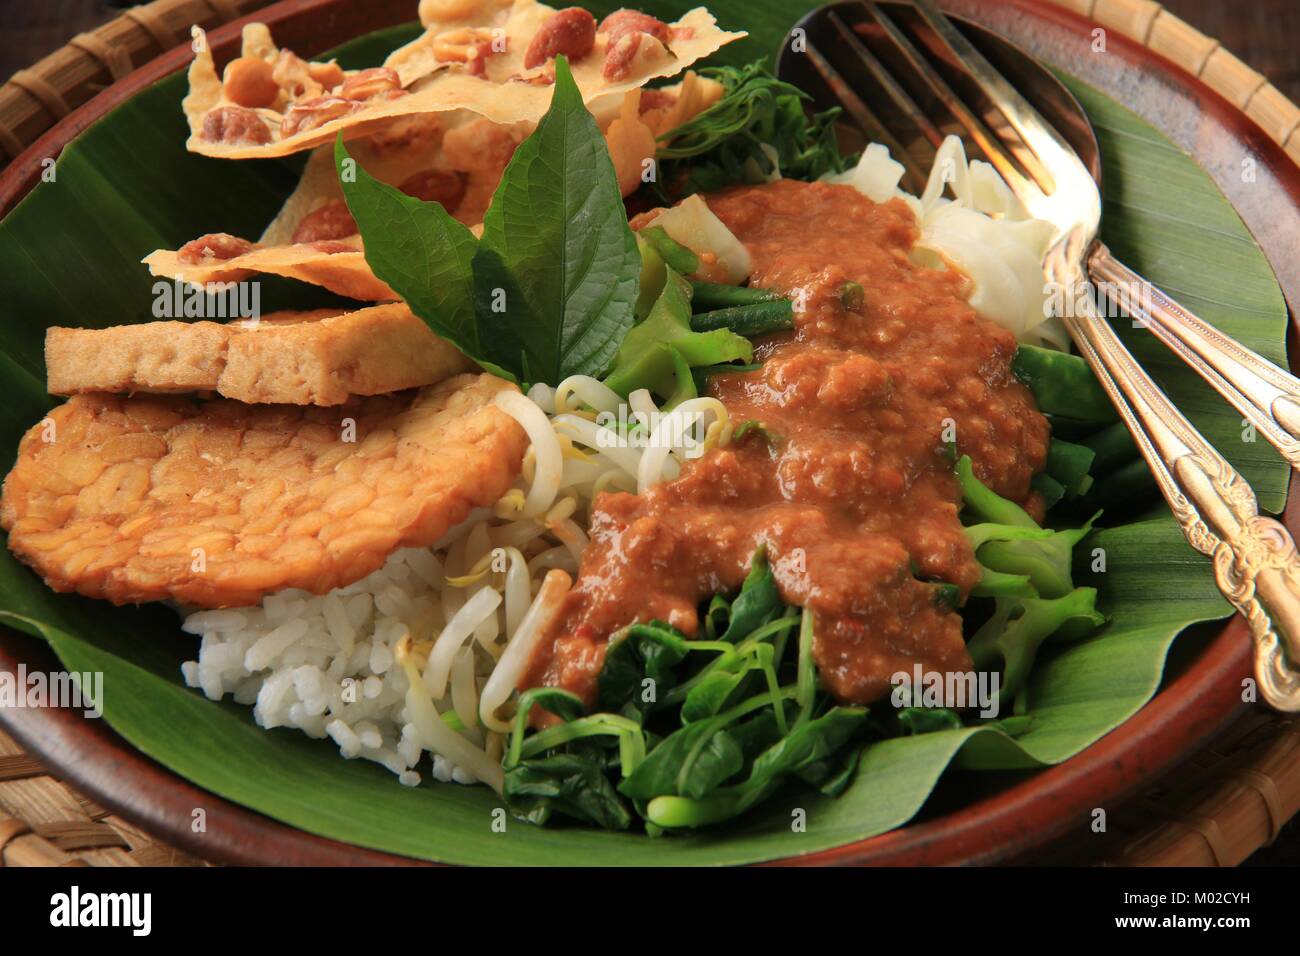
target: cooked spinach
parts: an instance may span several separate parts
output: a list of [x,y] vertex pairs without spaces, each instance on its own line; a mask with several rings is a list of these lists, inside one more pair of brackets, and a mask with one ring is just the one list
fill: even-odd
[[[532,690],[523,693],[505,760],[505,796],[514,813],[541,824],[554,812],[610,829],[624,829],[639,815],[650,832],[693,827],[740,814],[788,781],[797,780],[832,794],[846,787],[857,764],[858,748],[849,745],[867,726],[865,709],[835,706],[812,682],[811,616],[781,602],[764,550],[759,549],[740,591],[733,597],[715,596],[705,610],[705,636],[692,641],[662,621],[629,626],[611,640],[598,684],[599,713],[583,716],[578,699],[564,691]],[[549,711],[561,721],[528,735],[529,718],[537,706]],[[788,638],[798,625],[801,634],[798,655],[787,655]]]
[[841,172],[850,160],[840,153],[834,129],[838,108],[809,116],[805,107],[809,96],[793,86],[778,80],[759,62],[742,68],[726,67],[700,70],[701,74],[722,83],[726,92],[712,107],[661,138],[664,142],[657,151],[660,174],[656,183],[663,199],[679,199],[696,192],[711,192],[736,183],[757,184],[778,175],[790,179],[813,180],[825,173]]

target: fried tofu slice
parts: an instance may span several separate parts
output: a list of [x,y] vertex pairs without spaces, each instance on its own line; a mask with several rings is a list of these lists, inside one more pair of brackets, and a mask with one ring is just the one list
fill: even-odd
[[214,391],[223,396],[245,402],[332,406],[344,403],[352,395],[373,395],[424,386],[475,368],[462,353],[434,333],[401,302],[344,313],[329,311],[273,313],[254,323],[228,323],[163,321],[101,329],[49,328],[46,337],[47,390],[52,394]]
[[528,438],[517,423],[493,404],[494,395],[515,385],[485,374],[459,376],[423,389],[350,401],[331,408],[245,404],[230,400],[199,401],[179,396],[76,395],[25,434],[0,496],[0,520],[12,551],[55,589],[124,604],[167,599],[205,608],[248,606],[271,592],[294,587],[318,594],[353,583],[381,567],[389,554],[399,548],[432,545],[476,507],[493,505],[517,477]]

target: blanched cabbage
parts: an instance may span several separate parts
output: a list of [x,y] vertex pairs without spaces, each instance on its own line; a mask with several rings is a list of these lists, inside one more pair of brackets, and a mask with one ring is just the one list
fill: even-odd
[[949,135],[940,146],[923,194],[918,198],[898,189],[904,166],[891,158],[885,145],[869,144],[855,169],[824,179],[853,186],[876,203],[899,197],[913,210],[921,225],[921,236],[913,251],[914,262],[933,268],[956,268],[972,281],[969,302],[978,314],[1009,329],[1019,341],[1065,348],[1068,338],[1058,319],[1051,316],[1049,292],[1041,263],[1055,230],[1048,222],[1032,219],[991,164],[976,160],[968,162],[961,139]]
[[706,260],[714,257],[717,262],[710,262],[708,279],[734,285],[747,279],[752,269],[752,261],[748,250],[710,209],[701,194],[694,194],[675,206],[665,210],[652,221],[653,225],[662,227],[671,238]]

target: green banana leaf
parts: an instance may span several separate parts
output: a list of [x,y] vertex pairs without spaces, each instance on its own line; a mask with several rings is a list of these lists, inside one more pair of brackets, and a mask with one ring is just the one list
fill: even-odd
[[[1014,740],[989,729],[951,730],[869,746],[853,786],[837,799],[794,788],[722,831],[662,839],[568,827],[539,828],[510,818],[504,834],[493,826],[500,800],[487,788],[431,783],[405,789],[378,765],[341,759],[334,745],[288,730],[262,731],[242,705],[212,702],[182,684],[178,665],[197,654],[196,640],[179,632],[175,615],[159,605],[125,609],[52,592],[6,551],[0,552],[0,620],[47,640],[69,670],[104,673],[104,717],[131,745],[212,792],[304,830],[368,847],[432,860],[492,864],[728,864],[809,853],[887,831],[913,818],[943,774],[1047,765],[1075,754],[1134,714],[1158,688],[1169,646],[1188,625],[1228,615],[1207,562],[1188,548],[1171,517],[1160,517],[1097,531],[1080,548],[1079,582],[1098,587],[1111,624],[1087,642],[1045,650],[1029,684],[1030,729]],[[0,413],[0,463],[10,464],[18,439],[53,404],[43,389],[42,335],[48,325],[99,326],[151,320],[152,281],[138,259],[212,230],[256,235],[292,187],[301,161],[218,162],[185,153],[180,101],[185,81],[177,75],[126,103],[64,150],[53,182],[43,184],[0,225],[0,374],[8,389]],[[1212,180],[1156,130],[1097,91],[1066,78],[1096,125],[1106,163],[1104,237],[1117,254],[1217,325],[1276,361],[1284,360],[1286,309],[1268,264]],[[1283,505],[1287,470],[1265,443],[1244,441],[1241,419],[1139,330],[1123,329],[1125,336],[1204,432],[1256,487],[1262,506],[1276,512]],[[719,60],[739,65],[773,52],[794,20],[813,5],[805,0],[716,0],[710,5],[725,27],[749,29],[751,38],[724,50]],[[345,65],[372,65],[415,31],[400,27],[353,42],[339,52]],[[264,293],[263,306],[318,303],[320,292],[287,281]],[[692,4],[651,2],[641,6],[669,19]],[[794,832],[790,816],[796,808],[806,811],[806,830]],[[1097,548],[1105,555],[1105,573],[1090,573]],[[599,15],[619,4],[591,4]]]

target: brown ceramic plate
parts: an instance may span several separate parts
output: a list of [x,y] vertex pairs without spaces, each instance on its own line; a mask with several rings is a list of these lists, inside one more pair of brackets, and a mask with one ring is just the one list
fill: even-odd
[[[992,792],[949,812],[928,808],[919,822],[867,840],[799,858],[802,864],[925,864],[986,863],[1023,858],[1072,827],[1085,824],[1093,807],[1114,804],[1202,746],[1205,739],[1241,713],[1240,683],[1251,671],[1250,639],[1243,621],[1237,617],[1202,634],[1195,654],[1175,654],[1159,694],[1135,716],[1082,753],[1058,766],[1027,776],[1000,775]],[[1268,136],[1224,98],[1174,64],[1111,31],[1105,55],[1091,52],[1093,22],[1035,0],[945,0],[944,7],[1002,35],[1043,61],[1060,67],[1130,107],[1194,156],[1227,195],[1269,259],[1293,315],[1300,298],[1300,171]],[[307,834],[204,792],[131,748],[104,724],[68,710],[6,710],[5,728],[56,773],[94,799],[169,843],[217,862],[336,865],[400,864],[412,861]],[[286,0],[248,17],[270,24],[279,42],[305,54],[325,50],[363,33],[409,20],[411,0]],[[8,212],[38,181],[44,159],[55,155],[78,133],[137,92],[187,64],[191,51],[183,46],[142,67],[62,120],[0,175],[0,215]],[[0,628],[0,669],[57,667],[43,642]],[[220,61],[236,51],[243,19],[212,32],[208,37]],[[199,841],[190,830],[192,807],[207,808],[207,831]],[[1294,534],[1300,534],[1300,507],[1292,494],[1283,520]],[[1256,180],[1245,184],[1239,171],[1245,158],[1255,160]]]

